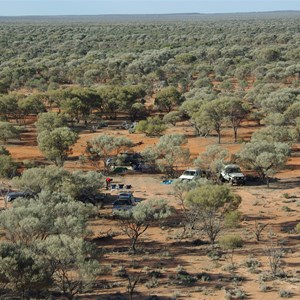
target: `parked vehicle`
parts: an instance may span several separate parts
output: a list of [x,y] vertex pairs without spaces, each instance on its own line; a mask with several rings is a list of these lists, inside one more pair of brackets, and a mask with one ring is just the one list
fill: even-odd
[[91,204],[95,206],[102,207],[103,204],[106,198],[105,194],[101,193],[99,194],[87,196],[88,195],[82,195],[79,200],[80,201],[87,204]]
[[[117,155],[118,156],[108,158],[106,162],[107,165],[110,166],[111,170],[118,173],[119,172],[133,170],[137,169],[137,166],[141,164],[143,161],[143,159],[140,153],[132,152],[122,152]],[[116,167],[118,169],[115,171]],[[122,171],[121,167],[122,168],[124,169]]]
[[133,206],[134,205],[136,204],[136,200],[132,193],[130,192],[121,192],[118,196],[118,200],[129,200]]
[[8,192],[5,196],[4,198],[6,202],[10,202],[18,198],[32,198],[36,195],[34,193],[28,192],[24,192],[21,191],[17,192]]
[[113,204],[112,212],[113,214],[114,215],[121,211],[128,211],[132,209],[136,204],[137,201],[131,192],[121,192],[118,196],[118,200],[116,200]]
[[232,184],[243,185],[244,185],[246,181],[246,177],[245,176],[238,165],[230,164],[229,165],[225,165],[221,171],[220,175],[220,179],[224,182],[228,182]]
[[128,211],[132,209],[133,207],[132,202],[129,200],[117,200],[113,203],[112,214],[114,215],[118,213],[119,212],[124,211]]
[[199,169],[188,169],[183,172],[183,173],[179,178],[179,179],[184,180],[193,180],[200,177],[204,175],[204,172]]
[[129,130],[129,133],[133,133],[137,124],[137,122],[133,122],[131,123],[126,121],[124,122],[123,122],[121,126],[122,126],[123,129]]
[[133,167],[129,166],[114,166],[116,167],[112,167],[111,169],[113,173],[126,173],[128,171],[133,171]]

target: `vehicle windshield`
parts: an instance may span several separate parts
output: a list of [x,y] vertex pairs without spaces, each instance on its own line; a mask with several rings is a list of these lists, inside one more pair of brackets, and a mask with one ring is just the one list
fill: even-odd
[[239,167],[234,167],[236,168],[230,168],[226,171],[229,173],[241,173],[241,171]]
[[127,205],[131,205],[131,202],[128,200],[118,200],[114,202],[114,206]]
[[119,196],[119,200],[124,199],[130,199],[132,196],[132,194],[120,194]]
[[196,171],[192,171],[188,170],[189,171],[186,171],[182,174],[185,175],[190,176],[194,176],[196,173]]

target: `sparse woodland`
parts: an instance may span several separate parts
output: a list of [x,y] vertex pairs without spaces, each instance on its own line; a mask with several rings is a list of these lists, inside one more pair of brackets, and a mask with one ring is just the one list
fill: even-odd
[[[300,100],[300,14],[275,13],[208,17],[194,16],[155,17],[111,18],[29,19],[0,18],[0,196],[1,200],[0,221],[0,299],[260,299],[299,298],[299,223],[300,192],[299,185]],[[107,191],[102,205],[95,205],[100,192],[104,191],[105,176],[112,176],[139,187],[138,194],[141,201],[129,212],[115,216],[111,216],[111,207],[116,195]],[[225,163],[238,163],[247,174],[248,184],[244,187],[233,187],[220,182],[219,171]],[[112,164],[124,167],[125,161],[122,152],[140,152],[144,168],[119,175],[113,173]],[[187,183],[175,179],[188,165],[205,170],[206,177]],[[3,201],[10,189],[30,192],[30,199],[18,199],[11,203]],[[297,174],[288,180],[289,188],[283,188],[276,175],[289,167]],[[190,144],[210,140],[205,151],[192,151]],[[17,154],[32,150],[40,157],[20,160]],[[174,180],[168,187],[157,185],[165,178]],[[153,182],[151,192],[143,189],[147,182]],[[233,152],[228,145],[236,146]]]

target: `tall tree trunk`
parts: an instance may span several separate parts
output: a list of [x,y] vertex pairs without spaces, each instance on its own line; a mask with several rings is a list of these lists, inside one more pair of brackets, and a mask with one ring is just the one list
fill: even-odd
[[217,132],[218,138],[218,144],[221,144],[221,136],[220,131]]
[[237,140],[237,132],[238,128],[237,127],[233,127],[234,131],[234,141],[236,144]]
[[136,246],[137,241],[138,237],[136,236],[132,238],[131,248],[134,255],[135,254],[136,254],[137,251]]

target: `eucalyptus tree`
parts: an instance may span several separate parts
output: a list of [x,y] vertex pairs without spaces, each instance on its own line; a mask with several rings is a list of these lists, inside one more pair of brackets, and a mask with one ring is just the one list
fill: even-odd
[[17,128],[12,124],[8,122],[0,122],[0,141],[2,141],[4,143],[11,139],[19,138],[19,132]]
[[262,107],[262,102],[269,97],[271,93],[275,92],[280,88],[280,84],[266,83],[258,82],[255,86],[246,93],[245,98],[250,104],[254,105],[257,109],[261,109]]
[[8,288],[18,295],[22,299],[29,299],[35,292],[37,294],[50,288],[52,284],[51,271],[43,261],[37,259],[36,255],[33,250],[18,243],[10,243],[1,241],[0,246],[0,283]]
[[265,181],[269,187],[269,178],[277,172],[285,167],[285,163],[290,155],[290,147],[287,143],[269,141],[265,140],[256,140],[254,139],[244,145],[241,150],[237,153],[237,157],[241,164],[242,164],[247,168],[256,172],[264,183]]
[[97,89],[97,93],[102,100],[101,102],[100,111],[104,113],[103,114],[107,116],[107,118],[116,119],[117,113],[121,107],[121,103],[119,99],[119,92],[120,88],[115,86],[104,86]]
[[18,165],[18,163],[12,158],[10,154],[5,151],[2,150],[2,146],[1,148],[0,157],[0,177],[3,178],[12,178],[17,175]]
[[60,106],[62,101],[71,97],[69,89],[59,89],[55,90],[51,90],[47,92],[48,98],[48,104],[47,102],[50,112],[53,108],[57,108],[59,111],[60,113],[61,109]]
[[208,115],[207,116],[201,108],[200,110],[196,112],[191,115],[190,122],[191,126],[195,129],[196,134],[199,136],[203,136],[205,137],[209,135],[212,129],[211,121]]
[[145,120],[143,120],[139,121],[136,127],[136,132],[140,132],[144,133],[148,136],[158,136],[162,134],[167,128],[166,124],[165,123],[159,116],[154,116],[156,117],[149,117]]
[[0,96],[0,113],[6,120],[13,119],[18,123],[22,117],[22,113],[18,105],[19,101],[20,101],[25,98],[25,95],[21,94],[13,93],[8,93],[10,94]]
[[221,135],[222,127],[225,123],[227,116],[227,106],[225,102],[224,102],[222,98],[218,98],[220,99],[213,100],[204,104],[201,107],[199,113],[193,115],[192,119],[197,120],[199,120],[201,125],[207,127],[207,129],[211,129],[215,130],[218,136],[218,142],[220,145],[221,141]]
[[279,125],[270,125],[265,127],[264,127],[254,132],[251,138],[251,140],[256,141],[263,141],[274,142],[285,143],[291,146],[291,145],[297,141],[297,132],[295,128],[291,128],[287,126]]
[[233,98],[229,97],[227,97],[223,100],[225,103],[227,113],[227,117],[233,129],[234,133],[234,142],[237,142],[238,134],[237,136],[238,129],[241,123],[246,117],[250,111],[249,107],[246,103],[239,99],[234,97]]
[[20,295],[29,298],[32,290],[50,290],[54,287],[59,288],[63,295],[71,299],[78,293],[90,288],[97,274],[99,262],[94,259],[94,251],[92,245],[83,239],[87,234],[87,220],[93,209],[67,196],[53,191],[46,191],[31,199],[16,199],[11,208],[0,213],[0,227],[4,229],[5,237],[9,242],[2,241],[0,245],[0,281],[5,283],[15,291],[20,291]]
[[47,131],[51,131],[57,128],[62,127],[66,127],[67,125],[67,120],[65,115],[63,114],[59,114],[55,112],[44,112],[46,113],[42,113],[38,114],[36,123],[35,124],[36,127],[38,132],[39,133],[46,130]]
[[297,101],[292,104],[285,110],[284,115],[288,124],[295,125],[296,123],[297,118],[299,118],[300,114],[300,96],[297,96]]
[[198,168],[199,168],[208,172],[207,174],[209,178],[215,182],[219,182],[219,175],[221,170],[225,163],[229,161],[229,151],[225,148],[223,148],[218,145],[213,145],[206,147],[206,148],[204,152],[199,154],[198,156],[194,161],[194,165]]
[[275,46],[270,46],[268,47],[264,46],[257,49],[256,48],[255,54],[258,60],[262,62],[272,62],[280,59],[280,53],[281,53],[279,48]]
[[71,121],[71,123],[74,123],[74,119],[78,124],[80,122],[82,114],[87,114],[89,110],[87,106],[77,97],[72,97],[74,98],[68,98],[61,101],[60,106],[65,115],[69,117]]
[[8,93],[10,86],[9,81],[4,79],[5,80],[0,80],[0,94],[4,94]]
[[46,239],[35,243],[36,250],[39,254],[39,260],[43,262],[51,273],[51,278],[54,287],[59,289],[63,296],[70,300],[74,298],[77,294],[82,293],[91,289],[99,272],[99,263],[96,259],[96,253],[92,244],[86,241],[81,237],[73,237],[67,234],[62,234],[60,235],[51,235]]
[[135,102],[128,108],[128,112],[130,117],[130,120],[133,122],[140,118],[142,118],[150,114],[149,113],[147,110],[147,109],[143,103],[139,102]]
[[184,115],[190,117],[195,113],[197,113],[200,109],[203,103],[202,99],[196,98],[187,98],[181,105],[179,109],[180,112]]
[[188,192],[185,199],[187,208],[190,210],[191,216],[191,220],[206,234],[209,239],[213,247],[216,239],[223,227],[223,223],[226,213],[236,210],[239,206],[241,202],[241,197],[233,193],[229,187],[225,186],[215,185],[203,185],[192,190]]
[[135,121],[137,117],[142,116],[146,113],[146,108],[143,102],[143,98],[146,94],[145,87],[141,85],[131,85],[129,86],[125,86],[119,89],[118,99],[120,102],[121,108],[128,112],[131,121]]
[[297,140],[300,141],[300,117],[297,117],[296,120],[295,129],[296,134],[297,132]]
[[83,236],[87,236],[87,220],[89,216],[93,211],[91,207],[73,199],[65,194],[51,191],[43,191],[37,196],[30,199],[24,199],[20,198],[15,200],[11,209],[1,212],[1,217],[0,226],[4,229],[6,241],[7,240],[13,243],[19,243],[30,246],[35,240],[44,240],[50,236],[64,234],[71,236],[69,237]]
[[85,151],[88,161],[96,165],[97,169],[103,169],[108,174],[110,167],[108,160],[110,157],[118,155],[120,152],[125,151],[132,147],[133,145],[132,141],[125,137],[119,137],[107,135],[100,135],[96,136],[87,142],[86,151]]
[[40,132],[37,139],[39,148],[45,155],[48,159],[54,162],[56,166],[63,166],[64,163],[68,156],[72,151],[71,147],[75,144],[78,139],[78,134],[67,127],[59,127],[49,132],[45,131]]
[[299,91],[287,88],[283,89],[281,89],[277,91],[275,91],[269,94],[268,97],[261,102],[262,108],[263,108],[265,112],[270,113],[270,112],[277,113],[284,113],[290,105],[291,105],[297,101],[297,96],[299,95]]
[[165,115],[164,114],[163,120],[166,124],[170,124],[174,126],[175,126],[177,122],[181,120],[182,116],[181,118],[181,112],[177,111],[172,111],[170,112]]
[[184,135],[176,134],[171,134],[169,135],[165,135],[160,138],[156,146],[156,150],[158,154],[156,161],[156,163],[162,172],[166,173],[167,176],[172,178],[176,177],[179,167],[187,164],[189,160],[190,156],[189,149],[184,146],[187,144],[187,140]]
[[285,112],[284,114],[280,113],[270,113],[264,118],[264,122],[266,126],[287,126],[289,123],[287,118],[287,114]]
[[21,98],[18,102],[18,107],[20,110],[22,114],[22,116],[25,120],[25,117],[31,114],[36,115],[39,113],[47,111],[46,110],[46,108],[42,100],[41,100],[39,95],[30,95],[25,98]]
[[156,105],[158,106],[159,110],[167,110],[169,113],[175,105],[179,105],[182,101],[183,100],[181,95],[174,86],[171,86],[163,88],[156,93],[155,104]]
[[150,200],[142,202],[133,207],[132,210],[126,211],[121,211],[117,213],[118,219],[120,226],[124,233],[128,236],[131,241],[131,245],[130,250],[135,254],[137,251],[137,244],[140,237],[149,227],[162,220],[170,216],[172,212],[170,207],[166,200],[160,199],[162,200]]
[[55,191],[67,195],[75,200],[92,199],[99,193],[99,189],[103,186],[103,174],[93,171],[83,172],[85,171],[76,171],[72,173],[62,168],[51,166],[50,167],[40,168],[32,168],[24,171],[20,177],[13,178],[13,185],[18,188],[24,190],[37,194],[43,191]]
[[82,120],[87,124],[90,116],[93,110],[98,108],[101,103],[101,99],[97,92],[91,89],[83,88],[74,88],[65,90],[65,97],[60,101],[59,105],[61,110],[72,119],[72,123],[74,119],[78,124]]
[[195,226],[197,219],[197,213],[193,214],[189,209],[185,200],[187,195],[190,191],[202,186],[202,185],[206,185],[211,183],[208,179],[201,177],[203,178],[198,178],[194,180],[190,180],[188,181],[179,179],[175,179],[172,183],[172,193],[180,206],[182,211],[183,219],[183,226],[184,226],[182,235],[184,236],[186,232],[192,233],[192,231],[195,227]]
[[185,100],[180,106],[179,110],[190,117],[193,115],[191,114],[198,112],[201,106],[205,103],[213,100],[217,97],[217,93],[206,89],[201,88],[201,89],[197,88],[193,88],[188,92],[184,94]]

